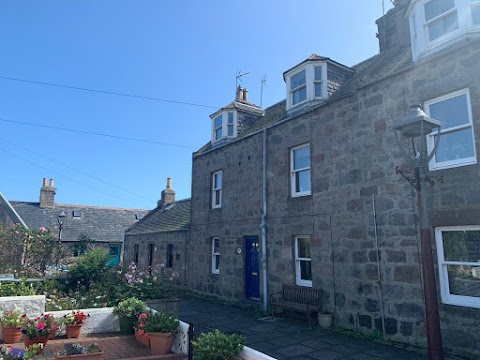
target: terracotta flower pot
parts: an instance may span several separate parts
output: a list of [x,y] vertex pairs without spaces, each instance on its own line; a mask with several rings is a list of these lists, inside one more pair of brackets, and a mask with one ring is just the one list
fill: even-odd
[[148,333],[150,340],[150,347],[151,355],[160,355],[167,354],[171,353],[175,336],[175,333],[161,333],[154,332]]
[[99,352],[82,354],[70,355],[55,355],[55,359],[58,360],[103,360],[103,350]]
[[42,354],[44,349],[48,342],[48,336],[44,337],[32,338],[27,337],[29,336],[25,336],[24,339],[24,343],[25,347],[32,346],[30,345],[37,344],[42,344],[42,346],[39,351],[39,354]]
[[149,335],[145,333],[141,334],[140,333],[142,332],[136,331],[135,334],[136,340],[141,343],[141,344],[145,346],[150,347],[150,342]]
[[8,326],[2,325],[1,328],[2,328],[2,332],[5,344],[11,344],[20,342],[22,337],[21,327]]
[[67,324],[66,327],[66,335],[67,339],[72,338],[79,338],[80,336],[82,324]]

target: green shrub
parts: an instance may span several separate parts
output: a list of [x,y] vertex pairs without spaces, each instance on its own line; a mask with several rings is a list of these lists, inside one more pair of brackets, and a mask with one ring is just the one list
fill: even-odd
[[244,344],[244,338],[237,334],[227,335],[217,330],[213,332],[205,333],[201,334],[197,341],[193,341],[194,353],[194,360],[215,360],[219,359],[224,360],[236,360],[239,358],[239,354],[243,348]]
[[146,306],[145,302],[138,299],[134,297],[132,297],[120,302],[114,307],[113,312],[116,315],[120,317],[133,317],[137,318],[140,314],[146,311]]
[[86,255],[78,257],[75,264],[69,269],[68,281],[70,290],[74,288],[83,287],[83,291],[88,291],[92,283],[97,282],[101,282],[102,279],[109,270],[107,264],[109,257],[109,253],[107,249],[98,247],[88,251]]
[[159,311],[154,313],[150,312],[146,318],[144,318],[143,324],[143,330],[146,332],[177,333],[178,333],[180,324],[178,320],[173,316],[167,312]]
[[32,287],[24,281],[19,281],[21,282],[11,282],[13,283],[4,282],[0,283],[0,297],[9,296],[26,296],[35,295],[35,291],[33,287]]

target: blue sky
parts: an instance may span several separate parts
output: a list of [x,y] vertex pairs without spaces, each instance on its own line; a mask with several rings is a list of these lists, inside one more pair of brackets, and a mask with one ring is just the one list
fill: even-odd
[[[235,76],[238,71],[248,72],[241,85],[248,88],[250,101],[260,105],[260,81],[265,75],[268,81],[263,93],[263,107],[268,107],[285,98],[285,86],[281,73],[315,53],[350,66],[378,53],[375,20],[382,15],[382,0],[303,0],[299,1],[249,0],[230,1],[106,0],[2,0],[0,4],[0,149],[0,191],[10,200],[37,201],[43,177],[54,178],[57,191],[56,202],[61,203],[150,209],[154,208],[168,177],[172,178],[178,200],[190,196],[192,152],[210,140],[210,113],[234,100]],[[8,80],[1,77],[49,83],[198,104],[203,106],[192,106],[169,102],[139,99]],[[56,127],[142,139],[159,143],[139,142],[60,130]],[[384,0],[386,9],[391,8],[391,1]],[[18,122],[40,125],[25,125]]]

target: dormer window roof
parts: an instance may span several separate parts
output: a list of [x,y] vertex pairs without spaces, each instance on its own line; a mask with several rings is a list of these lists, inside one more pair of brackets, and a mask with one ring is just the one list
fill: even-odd
[[410,25],[411,44],[413,60],[416,61],[425,56],[435,52],[449,45],[455,41],[472,33],[476,32],[480,32],[480,0],[413,0],[407,10],[406,15],[409,19]]
[[211,140],[212,144],[219,144],[227,140],[235,139],[243,129],[251,124],[257,118],[264,115],[264,111],[259,107],[248,101],[248,90],[237,86],[235,101],[224,107],[211,115],[212,125],[211,130],[212,128]]
[[284,79],[287,85],[286,94],[287,111],[301,108],[305,105],[312,105],[321,102],[338,89],[341,85],[354,71],[343,65],[335,62],[328,58],[314,54],[306,60],[292,68],[284,72]]

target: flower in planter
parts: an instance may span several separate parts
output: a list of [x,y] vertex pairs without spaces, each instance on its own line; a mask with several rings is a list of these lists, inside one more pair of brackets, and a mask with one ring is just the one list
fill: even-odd
[[17,310],[11,310],[7,312],[3,312],[0,316],[0,324],[4,326],[9,326],[16,327],[20,326],[20,321],[21,315],[19,311]]
[[9,346],[4,349],[0,347],[0,358],[4,360],[22,360],[33,359],[39,352],[41,348],[41,344],[35,344],[28,347],[26,350],[13,347],[14,346]]
[[85,322],[87,317],[89,317],[89,314],[87,314],[81,311],[74,311],[70,314],[68,314],[63,317],[63,322],[68,325],[81,325]]
[[148,333],[156,332],[165,333],[173,333],[175,334],[179,332],[179,328],[180,322],[173,316],[169,312],[159,311],[154,313],[150,312],[147,317],[143,317],[144,314],[141,314],[142,318],[141,320],[139,316],[139,321],[142,320],[142,325],[141,329]]
[[34,319],[30,319],[26,314],[22,314],[21,321],[22,333],[26,335],[30,338],[35,338],[46,337],[55,330],[53,328],[54,319],[51,314],[44,314]]
[[64,350],[59,352],[58,355],[62,356],[69,355],[85,354],[101,352],[102,350],[98,345],[97,343],[91,343],[86,346],[81,345],[83,344],[77,343],[67,343],[65,344],[64,345]]

